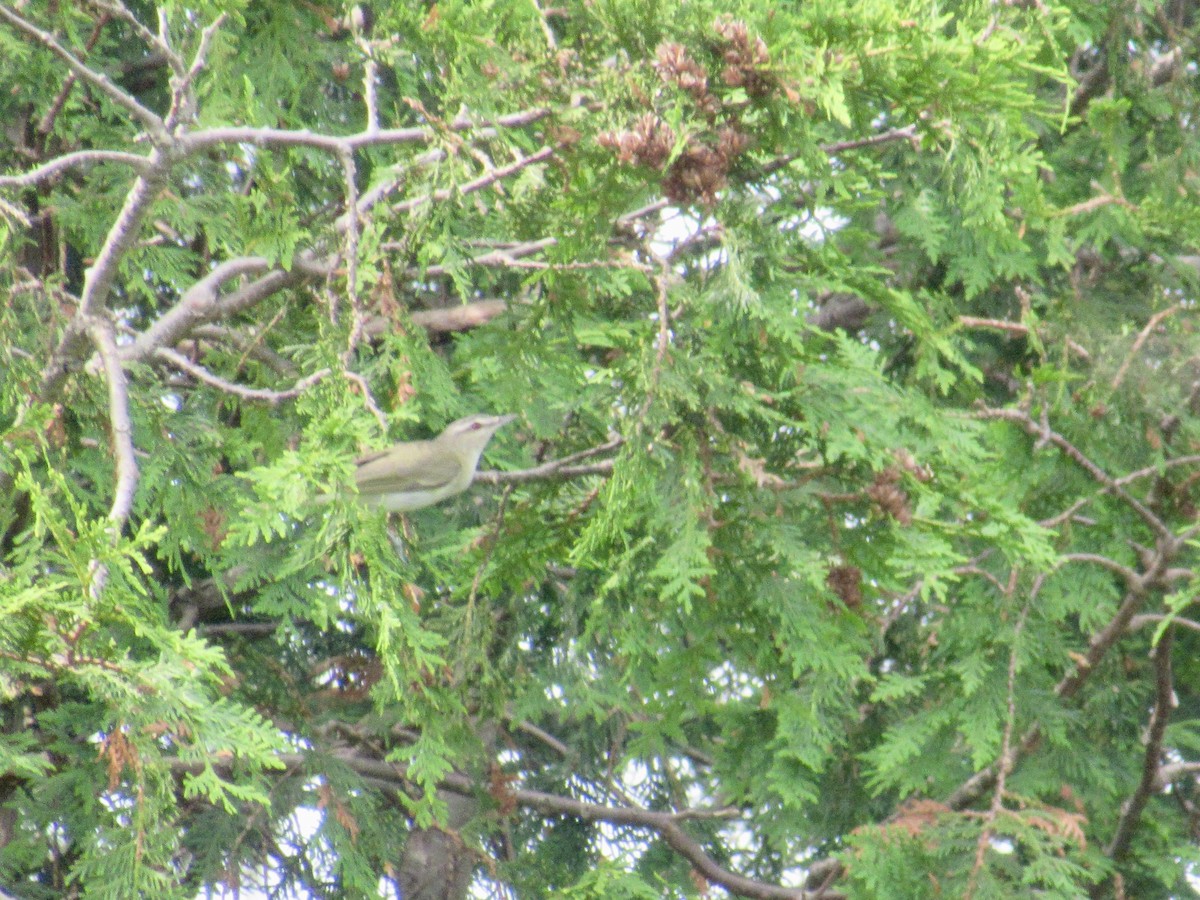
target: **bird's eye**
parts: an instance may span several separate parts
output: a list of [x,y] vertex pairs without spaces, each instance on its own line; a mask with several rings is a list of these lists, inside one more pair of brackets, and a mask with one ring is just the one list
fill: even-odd
[[472,430],[479,430],[483,425],[479,422],[474,422],[470,425]]

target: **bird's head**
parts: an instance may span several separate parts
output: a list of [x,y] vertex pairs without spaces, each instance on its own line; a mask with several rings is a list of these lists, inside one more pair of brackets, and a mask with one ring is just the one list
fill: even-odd
[[459,419],[447,426],[437,439],[440,442],[450,444],[469,454],[479,456],[497,430],[518,417],[511,414],[498,416],[482,414],[476,414]]

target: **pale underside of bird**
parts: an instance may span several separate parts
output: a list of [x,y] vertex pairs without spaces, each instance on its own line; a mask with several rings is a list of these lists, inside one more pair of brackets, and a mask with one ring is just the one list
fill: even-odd
[[[354,476],[358,501],[370,507],[402,512],[427,507],[460,493],[470,486],[483,451],[497,430],[517,416],[474,415],[452,422],[436,439],[406,442],[366,454],[356,459]],[[316,498],[316,503],[329,503],[334,496],[327,494]]]

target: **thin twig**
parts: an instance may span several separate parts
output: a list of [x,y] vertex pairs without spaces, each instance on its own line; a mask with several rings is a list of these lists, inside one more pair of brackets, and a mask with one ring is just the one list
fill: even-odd
[[917,127],[915,123],[906,126],[894,128],[884,132],[866,137],[821,145],[821,150],[827,154],[831,155],[849,150],[862,148],[900,140],[907,140],[914,143],[918,140],[917,135]]
[[507,471],[486,470],[476,472],[475,481],[493,484],[516,484],[549,479],[568,479],[592,475],[609,475],[613,470],[613,460],[606,460],[586,465],[572,465],[571,461],[590,455],[613,449],[622,443],[622,439],[615,439],[605,444],[582,453],[545,463],[525,470]]
[[343,377],[358,387],[364,405],[372,414],[379,424],[383,434],[388,434],[388,422],[386,414],[381,410],[374,400],[368,384],[362,376],[347,369],[341,372]]
[[[54,99],[39,121],[36,129],[39,137],[39,148],[44,148],[45,141],[53,129],[54,125],[73,89],[78,80],[78,76],[73,72],[68,74]],[[110,19],[106,12],[98,18],[89,37],[84,46],[85,53],[89,53],[93,50]]]
[[[1131,472],[1114,480],[1114,484],[1122,486],[1129,484],[1142,478],[1159,475],[1165,469],[1181,466],[1200,464],[1200,455],[1188,455],[1169,460]],[[1100,496],[1110,492],[1108,488],[1104,488],[1093,495],[1077,501],[1061,513],[1039,522],[1042,527],[1054,528],[1075,517],[1077,512]]]
[[198,74],[204,67],[213,38],[227,17],[227,13],[222,12],[207,26],[202,31],[193,60],[186,72],[179,73],[172,83],[172,100],[166,121],[168,128],[174,128],[180,121],[192,119],[195,115],[195,98],[192,86]]
[[28,228],[32,227],[32,222],[26,214],[24,210],[0,198],[0,214],[8,217],[16,222],[24,228]]
[[[967,316],[959,316],[958,323],[964,327],[971,328],[986,328],[1004,331],[1023,336],[1030,334],[1030,327],[1022,323],[996,319]],[[1066,338],[1065,342],[1068,348],[1086,361],[1091,359],[1090,353],[1086,349],[1071,338]]]
[[1108,557],[1099,554],[1087,553],[1071,553],[1063,555],[1057,560],[1054,569],[1060,568],[1064,565],[1071,562],[1090,563],[1101,566],[1118,575],[1125,581],[1126,586],[1131,586],[1137,583],[1139,576],[1136,571]]
[[1110,389],[1114,391],[1118,388],[1124,379],[1129,368],[1151,333],[1163,320],[1180,311],[1186,309],[1186,305],[1181,302],[1160,311],[1152,316],[1136,338],[1128,354],[1114,376],[1110,384]]
[[292,362],[264,344],[261,338],[266,329],[255,334],[247,334],[237,329],[219,325],[202,325],[193,329],[191,334],[193,339],[230,345],[241,353],[239,368],[248,359],[252,358],[267,366],[280,376],[292,378],[297,376],[297,368]]
[[[1053,694],[1061,699],[1071,699],[1088,682],[1100,663],[1117,641],[1128,631],[1130,624],[1146,601],[1150,587],[1159,580],[1181,545],[1179,540],[1164,541],[1153,553],[1153,557],[1145,563],[1145,569],[1126,593],[1116,612],[1102,629],[1091,637],[1086,654],[1073,655],[1076,664],[1074,669],[1056,684]],[[994,783],[998,773],[998,767],[994,764],[973,775],[950,794],[944,802],[952,809],[961,809],[973,802]],[[1033,751],[1041,741],[1042,733],[1040,725],[1035,723],[1022,737],[1016,755],[1021,756]]]
[[[358,203],[356,167],[353,154],[348,152],[338,154],[342,166],[346,208],[348,214],[343,255],[347,265],[346,284],[346,293],[351,306],[352,321],[346,349],[343,355],[343,364],[348,365],[354,352],[363,335],[364,318],[358,294],[358,252],[361,223]],[[335,324],[337,320],[337,310],[335,305],[331,310],[331,319]]]
[[185,72],[183,60],[173,49],[163,35],[156,34],[148,28],[122,3],[115,0],[87,0],[90,4],[110,15],[122,20],[128,24],[133,31],[151,50],[161,54],[177,77],[182,77]]
[[565,480],[596,475],[610,476],[614,469],[614,462],[609,459],[592,464],[576,466],[564,466],[551,468],[549,464],[525,470],[507,471],[490,470],[478,471],[474,479],[482,483],[509,485],[549,479]]
[[[586,821],[645,828],[656,831],[666,844],[693,866],[700,875],[734,895],[762,900],[815,900],[816,895],[801,888],[790,888],[755,880],[730,871],[713,859],[701,844],[683,830],[682,823],[699,819],[734,819],[739,812],[731,807],[701,810],[693,809],[665,812],[626,806],[604,806],[540,791],[509,787],[506,796],[520,806],[550,815],[570,816]],[[408,787],[407,770],[403,765],[363,757],[354,749],[335,750],[333,755],[360,775],[400,789]],[[474,796],[478,791],[478,785],[465,775],[450,773],[438,786],[452,793]],[[304,761],[303,756],[285,754],[280,757],[287,765],[293,757],[301,765]],[[825,892],[824,900],[839,900],[843,895]],[[192,766],[197,764],[180,761],[180,766]]]
[[[1044,581],[1044,576],[1039,575],[1032,586],[1014,626],[1008,664],[1006,688],[1006,716],[1000,753],[995,766],[997,772],[991,805],[985,816],[985,824],[977,840],[975,859],[966,893],[967,899],[973,896],[994,832],[995,822],[1003,807],[1007,777],[1015,765],[1017,758],[1012,745],[1016,719],[1016,687],[1017,663],[1020,640],[1031,605],[1039,592]],[[1017,584],[1018,570],[1012,569],[1005,592],[1007,600],[1011,600]]]
[[1156,514],[1131,495],[1114,479],[1063,436],[1049,429],[1047,424],[1035,422],[1026,411],[1017,409],[982,408],[974,414],[979,418],[987,420],[1003,420],[1013,422],[1023,427],[1026,432],[1057,447],[1093,478],[1131,507],[1144,522],[1162,539],[1172,540],[1172,532]]
[[[115,459],[114,497],[109,514],[109,533],[111,542],[115,545],[132,508],[138,477],[129,406],[127,384],[117,351],[112,325],[106,320],[96,319],[89,323],[88,332],[101,359],[108,386],[111,448]],[[108,565],[93,557],[88,564],[89,577],[88,596],[94,602],[103,594],[109,575]]]
[[166,348],[157,348],[155,355],[198,380],[219,390],[247,400],[262,401],[274,405],[295,398],[329,375],[332,371],[326,367],[298,380],[290,389],[276,390],[247,387],[224,379],[172,349]]
[[1169,622],[1192,631],[1200,633],[1200,622],[1183,617],[1164,614],[1147,614],[1134,615],[1127,624],[1127,631],[1131,632],[1137,630],[1146,625],[1164,622]]
[[557,42],[553,32],[549,24],[546,12],[542,9],[537,0],[530,0],[531,3],[538,18],[541,29],[546,39],[548,47],[552,52],[557,50]]
[[506,165],[495,168],[476,178],[458,185],[452,189],[440,189],[423,196],[409,199],[393,205],[390,210],[395,213],[409,212],[414,209],[432,202],[444,202],[457,195],[465,195],[476,192],[494,184],[525,167],[541,162],[553,155],[554,147],[547,145],[531,154]]

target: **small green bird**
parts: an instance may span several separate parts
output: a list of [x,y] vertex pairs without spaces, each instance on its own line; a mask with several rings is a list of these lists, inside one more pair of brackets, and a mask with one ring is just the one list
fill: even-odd
[[[499,428],[515,419],[515,415],[480,415],[467,416],[452,423],[435,439],[400,443],[390,448],[366,454],[356,460],[355,481],[360,501],[371,507],[403,512],[427,507],[464,491],[471,483],[484,449]],[[332,495],[326,494],[315,499],[322,504],[332,501]]]

